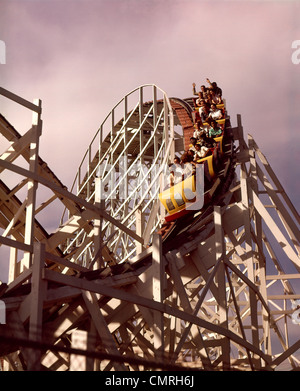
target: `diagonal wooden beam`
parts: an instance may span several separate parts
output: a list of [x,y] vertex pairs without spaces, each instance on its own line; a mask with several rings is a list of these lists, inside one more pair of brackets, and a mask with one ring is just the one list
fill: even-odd
[[[5,161],[12,162],[22,153],[25,148],[29,147],[29,143],[30,144],[35,132],[35,127],[33,126],[19,139],[18,139],[11,144],[6,151],[1,154],[0,159]],[[0,172],[4,171],[1,167]]]
[[286,209],[284,205],[281,201],[279,197],[269,181],[262,171],[258,165],[257,170],[258,176],[267,192],[272,202],[276,207],[276,210],[281,220],[289,235],[292,240],[294,245],[300,255],[300,232],[296,224]]
[[80,205],[88,210],[93,214],[93,218],[101,216],[108,221],[115,225],[134,239],[143,244],[144,243],[144,239],[128,228],[117,220],[112,217],[100,208],[73,194],[67,190],[62,188],[46,179],[35,173],[10,163],[0,160],[0,166],[24,176],[36,181],[49,188],[58,194]]
[[300,265],[300,260],[298,256],[294,251],[290,244],[281,231],[268,212],[262,203],[257,195],[253,191],[252,193],[254,206],[258,212],[263,217],[264,221],[270,230],[273,235],[281,246],[288,257],[295,265],[299,271]]
[[249,140],[252,139],[254,148],[260,160],[264,166],[267,172],[281,194],[291,211],[296,220],[297,220],[298,224],[300,224],[300,218],[299,213],[298,213],[290,199],[284,190],[284,188],[281,184],[275,173],[271,167],[265,155],[264,155],[251,135],[249,135]]
[[[114,340],[110,332],[106,322],[104,318],[98,305],[98,301],[96,296],[94,293],[86,291],[82,291],[82,295],[85,303],[90,314],[96,329],[103,344],[103,346],[107,351],[108,353],[122,357],[121,354],[117,348]],[[125,365],[117,362],[114,364],[115,370],[126,371]]]
[[19,104],[35,112],[36,113],[41,114],[42,110],[42,109],[40,106],[30,102],[11,92],[7,90],[2,87],[0,87],[0,95],[1,95],[9,99],[14,101]]
[[[169,262],[168,264],[171,276],[174,282],[174,288],[178,293],[179,299],[180,297],[181,305],[184,310],[192,314],[193,310],[188,296],[185,289],[178,269],[175,261],[174,257],[170,251],[166,256]],[[201,334],[200,329],[197,327],[196,333],[194,333],[193,338],[194,341],[197,346],[204,368],[205,369],[212,369],[212,366],[207,349],[204,344],[203,338]],[[183,346],[185,341],[189,334],[185,334],[179,341],[178,346]],[[181,349],[176,349],[176,355],[174,352],[172,360],[174,361],[178,355]]]
[[[225,270],[227,277],[227,279],[229,284],[231,295],[233,301],[236,314],[240,329],[242,336],[246,341],[246,336],[241,317],[238,305],[233,286],[232,287],[231,277],[228,270],[228,266],[226,264],[225,269]],[[249,349],[247,347],[246,350],[249,362],[252,370],[254,369],[254,367]]]

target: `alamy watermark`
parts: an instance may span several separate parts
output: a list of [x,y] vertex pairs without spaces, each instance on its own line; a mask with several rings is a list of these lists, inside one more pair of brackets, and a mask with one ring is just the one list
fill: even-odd
[[6,324],[6,306],[4,302],[0,300],[0,325],[2,324]]
[[293,51],[291,58],[293,64],[296,65],[300,64],[300,40],[293,40],[291,48],[297,50]]
[[295,325],[296,324],[300,325],[300,300],[293,300],[292,303],[292,308],[294,311],[292,315],[292,321]]
[[[171,192],[178,206],[183,202],[183,195],[187,201],[185,205],[186,210],[199,210],[203,207],[204,203],[204,164],[197,164],[196,163],[194,167],[190,162],[190,168],[186,170],[186,169],[181,166],[177,164],[174,164],[168,168],[171,172],[171,176],[173,176],[174,184],[181,183],[179,191],[175,190]],[[191,176],[193,171],[195,176],[194,189],[190,185],[186,185],[184,181]],[[167,186],[172,188],[172,181],[170,181],[170,176],[165,174],[164,181],[167,180]],[[165,198],[168,198],[168,192]]]
[[6,46],[4,41],[0,40],[0,64],[4,65],[5,63],[6,65]]
[[[186,204],[186,208],[190,210],[198,210],[202,208],[204,200],[204,168],[203,164],[190,165],[189,169],[178,164],[166,165],[162,166],[158,164],[153,165],[150,171],[147,165],[139,163],[134,163],[127,169],[126,160],[121,157],[118,162],[118,170],[115,169],[115,165],[107,164],[101,164],[98,168],[96,175],[100,180],[99,196],[101,200],[117,200],[122,201],[134,199],[142,199],[146,200],[152,198],[157,191],[159,186],[164,198],[170,198],[171,194],[175,199],[177,204],[184,202],[182,195],[187,200]],[[192,175],[193,172],[196,178],[192,188],[191,183],[183,182]],[[182,182],[182,186],[178,185],[174,187],[175,191],[163,192]]]

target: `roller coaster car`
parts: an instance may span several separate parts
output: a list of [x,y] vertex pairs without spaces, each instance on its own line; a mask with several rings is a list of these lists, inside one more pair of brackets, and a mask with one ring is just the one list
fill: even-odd
[[169,214],[165,218],[166,222],[172,221],[181,217],[188,213],[186,206],[187,203],[195,202],[196,196],[195,192],[196,190],[196,177],[194,174],[177,184],[167,189],[158,195],[161,202]]
[[[165,222],[170,222],[178,219],[189,213],[192,209],[194,212],[197,208],[195,204],[193,208],[189,209],[187,206],[196,201],[196,181],[201,179],[197,178],[195,174],[169,188],[160,193],[159,196],[160,201],[163,205],[168,213],[165,217]],[[223,143],[224,135],[222,135],[213,139],[218,143],[211,151],[211,154],[198,160],[197,163],[204,164],[204,189],[200,184],[199,188],[205,190],[207,185],[211,185],[216,181],[218,172],[222,163],[223,147]],[[199,211],[203,206],[203,202],[198,209]]]
[[[226,112],[225,109],[225,104],[223,103],[221,104],[217,104],[216,107],[217,109],[221,110],[222,114],[222,118],[216,121],[219,125],[224,125],[225,123]],[[194,100],[194,110],[192,114],[193,118],[195,123],[201,119],[199,112],[200,107],[196,105],[196,99],[192,99]],[[205,124],[207,125],[206,122]]]
[[[225,113],[225,104],[223,103],[219,104],[216,104],[216,107],[221,110],[222,110],[223,113]],[[193,98],[193,101],[195,110],[199,110],[199,105],[198,107],[196,103],[197,99],[198,98]]]

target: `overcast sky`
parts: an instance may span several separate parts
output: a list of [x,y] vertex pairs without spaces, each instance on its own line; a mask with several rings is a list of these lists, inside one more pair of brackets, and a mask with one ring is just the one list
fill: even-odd
[[[6,64],[0,66],[0,85],[5,88],[31,101],[35,98],[41,98],[43,107],[43,134],[41,140],[40,155],[66,186],[70,187],[81,159],[90,141],[108,112],[125,94],[142,84],[154,83],[167,92],[169,96],[184,98],[192,96],[192,83],[202,84],[207,77],[221,85],[233,125],[236,125],[236,115],[241,113],[245,132],[251,134],[267,157],[294,204],[299,207],[300,190],[298,177],[300,134],[299,100],[300,96],[300,65],[292,63],[292,43],[300,38],[300,2],[296,1],[138,0],[0,0],[0,40],[6,44]],[[31,117],[27,111],[0,97],[0,112],[23,134],[30,126]]]

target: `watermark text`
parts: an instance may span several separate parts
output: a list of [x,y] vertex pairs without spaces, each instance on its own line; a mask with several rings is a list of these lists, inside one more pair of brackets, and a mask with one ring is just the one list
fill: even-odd
[[[148,166],[140,163],[135,163],[128,167],[125,160],[119,159],[117,170],[115,165],[107,164],[101,164],[98,168],[96,175],[100,180],[100,184],[98,197],[102,200],[111,200],[128,201],[131,199],[151,199],[153,194],[157,194],[158,186],[160,187],[159,192],[163,192],[163,199],[169,198],[171,203],[171,198],[174,197],[178,205],[185,203],[188,210],[198,210],[202,208],[204,201],[204,168],[203,164],[196,164],[193,169],[188,170],[180,165],[167,165],[162,166],[158,164],[153,165],[150,171]],[[194,182],[184,181],[193,175],[196,178]],[[165,192],[163,191],[168,189],[172,190]]]
[[6,65],[6,46],[4,41],[0,40],[0,64],[4,65],[5,63]]
[[300,40],[294,40],[292,43],[292,49],[296,49],[297,50],[293,51],[291,58],[293,64],[296,65],[300,64]]

